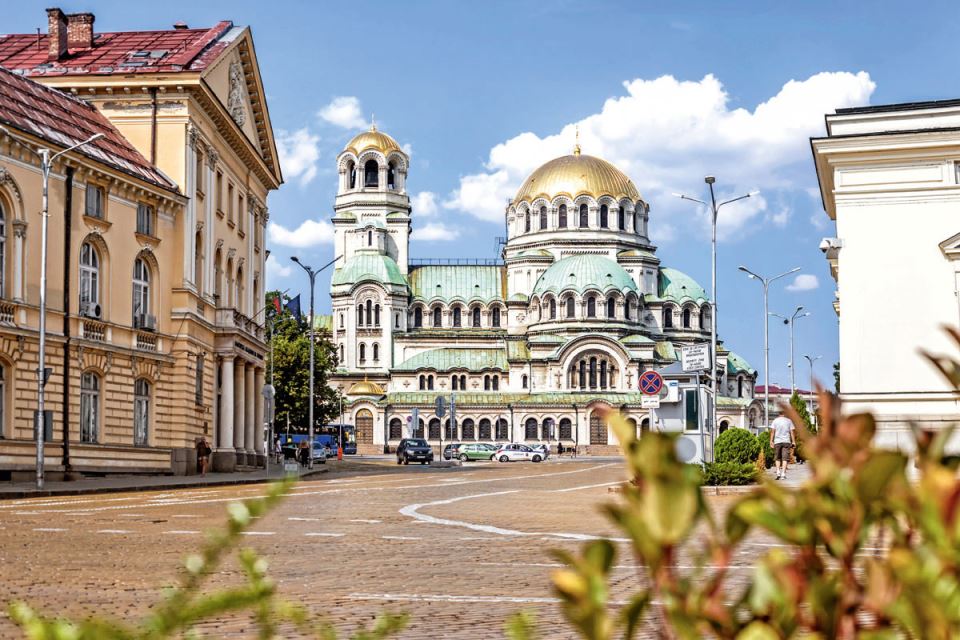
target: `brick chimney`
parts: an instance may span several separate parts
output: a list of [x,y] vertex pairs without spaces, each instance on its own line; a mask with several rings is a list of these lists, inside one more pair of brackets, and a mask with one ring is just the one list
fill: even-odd
[[48,20],[48,60],[53,61],[59,60],[66,54],[68,37],[67,18],[65,14],[58,8],[47,8]]
[[93,46],[93,41],[94,33],[93,29],[95,17],[92,13],[67,14],[67,47],[70,52],[91,49]]

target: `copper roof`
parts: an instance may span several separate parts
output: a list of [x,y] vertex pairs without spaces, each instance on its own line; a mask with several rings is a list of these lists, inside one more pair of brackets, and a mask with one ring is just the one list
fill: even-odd
[[125,173],[171,191],[177,191],[177,186],[137,151],[131,144],[95,107],[84,101],[38,83],[0,67],[0,123],[38,137],[57,147],[67,148],[98,133],[104,133],[103,137],[80,149],[78,153]]
[[233,26],[232,21],[222,21],[211,28],[95,33],[92,48],[71,49],[60,60],[48,61],[49,34],[18,34],[0,35],[0,65],[30,76],[89,75],[171,73],[185,71],[202,71],[230,43],[222,38]]

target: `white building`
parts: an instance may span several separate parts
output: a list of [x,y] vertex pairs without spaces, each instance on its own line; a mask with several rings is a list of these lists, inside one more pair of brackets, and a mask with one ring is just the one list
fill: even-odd
[[[648,236],[650,207],[627,176],[603,159],[575,152],[546,163],[530,175],[505,211],[507,235],[499,260],[411,260],[408,251],[412,212],[406,186],[409,158],[392,138],[372,128],[351,140],[338,158],[339,184],[334,210],[335,250],[341,257],[332,278],[332,318],[320,320],[331,329],[341,364],[331,383],[347,394],[344,422],[356,424],[359,450],[382,451],[412,433],[442,440],[560,441],[596,452],[612,452],[616,443],[602,415],[605,410],[619,410],[641,430],[649,428],[648,412],[640,407],[638,376],[643,370],[664,368],[676,362],[679,345],[710,340],[710,308],[704,288],[679,271],[662,267]],[[692,460],[700,456],[700,406],[706,406],[706,387],[698,404],[694,377],[673,368],[671,393],[655,417],[653,428],[684,431],[683,455]],[[737,355],[718,349],[724,397],[720,400],[719,424],[749,426],[758,420],[760,404],[752,400],[756,372]],[[436,396],[456,394],[456,422],[433,416]],[[421,412],[418,426],[408,420],[414,407]]]
[[910,421],[935,429],[958,421],[958,396],[919,352],[920,348],[937,353],[956,353],[956,349],[943,332],[942,325],[957,326],[960,319],[960,218],[960,100],[941,101],[844,109],[826,117],[827,136],[811,140],[825,212],[836,222],[836,237],[824,239],[821,245],[838,285],[835,307],[839,316],[840,389],[846,412],[873,411],[879,422],[878,443],[911,449]]

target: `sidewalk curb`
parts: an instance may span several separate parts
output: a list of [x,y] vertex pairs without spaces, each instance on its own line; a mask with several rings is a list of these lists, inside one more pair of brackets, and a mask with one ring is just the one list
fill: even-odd
[[[71,496],[116,493],[123,493],[168,490],[191,489],[237,485],[259,484],[280,480],[282,476],[276,477],[243,478],[216,480],[203,482],[170,484],[166,483],[148,483],[115,487],[88,487],[80,488],[43,490],[29,489],[9,491],[0,491],[0,501],[45,497]],[[329,472],[330,468],[322,467],[300,473],[298,479]]]

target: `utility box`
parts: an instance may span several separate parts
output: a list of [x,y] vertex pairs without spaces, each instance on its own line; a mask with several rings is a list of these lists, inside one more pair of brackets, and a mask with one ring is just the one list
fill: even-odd
[[[48,443],[53,441],[53,410],[44,410],[43,433],[43,440]],[[34,411],[34,434],[36,434],[37,425],[39,424],[39,411]]]

